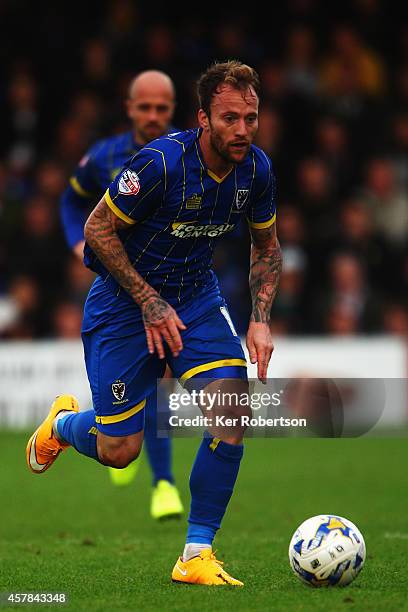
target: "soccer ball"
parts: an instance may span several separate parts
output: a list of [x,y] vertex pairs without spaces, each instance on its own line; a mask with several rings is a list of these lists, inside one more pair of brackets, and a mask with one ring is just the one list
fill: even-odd
[[361,570],[364,564],[366,553],[365,544],[362,534],[352,522],[342,517],[335,515],[319,515],[310,518],[303,522],[294,533],[289,546],[289,560],[294,573],[306,584],[313,587],[330,586],[345,586],[351,583]]

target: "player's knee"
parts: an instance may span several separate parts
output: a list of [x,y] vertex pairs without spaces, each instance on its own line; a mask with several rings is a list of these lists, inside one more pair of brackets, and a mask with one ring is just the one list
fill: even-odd
[[252,416],[252,409],[248,406],[232,406],[227,410],[224,409],[225,418],[223,422],[228,426],[223,428],[219,437],[225,442],[232,444],[240,444],[243,439],[250,420]]
[[98,455],[100,462],[107,466],[122,469],[126,467],[139,456],[142,446],[141,442],[124,438],[122,443],[104,443],[98,444]]
[[122,469],[126,467],[134,460],[139,456],[141,450],[133,450],[126,448],[120,448],[116,449],[106,449],[98,451],[98,455],[101,462],[105,465],[119,469]]

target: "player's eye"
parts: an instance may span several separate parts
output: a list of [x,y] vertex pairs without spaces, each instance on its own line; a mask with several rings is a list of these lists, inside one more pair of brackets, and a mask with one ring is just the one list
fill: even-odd
[[156,111],[159,113],[167,113],[170,109],[171,108],[167,105],[159,105],[156,107]]
[[139,104],[137,107],[139,111],[146,112],[150,110],[150,105],[146,104]]

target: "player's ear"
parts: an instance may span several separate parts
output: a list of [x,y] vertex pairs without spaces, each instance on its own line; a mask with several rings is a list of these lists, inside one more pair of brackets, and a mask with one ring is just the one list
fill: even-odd
[[199,109],[198,114],[198,121],[199,125],[203,130],[208,131],[209,129],[209,120],[207,115],[203,109]]

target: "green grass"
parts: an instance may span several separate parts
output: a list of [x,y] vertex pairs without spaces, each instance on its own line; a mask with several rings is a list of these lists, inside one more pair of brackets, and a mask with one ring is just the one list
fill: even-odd
[[[46,475],[32,476],[25,467],[24,453],[26,437],[20,433],[0,432],[0,591],[66,591],[71,601],[65,609],[93,611],[142,610],[198,611],[303,610],[408,610],[407,565],[408,554],[407,497],[408,476],[406,439],[249,439],[237,487],[215,546],[230,572],[245,581],[244,589],[195,587],[173,584],[170,580],[170,573],[176,558],[182,549],[185,531],[185,521],[157,524],[149,517],[150,475],[145,459],[134,483],[123,490],[111,485],[105,468],[69,450]],[[311,589],[303,585],[290,571],[287,554],[288,543],[295,528],[306,518],[319,513],[338,513],[355,522],[365,537],[368,555],[365,567],[354,583],[345,589]],[[175,472],[184,502],[188,505],[188,475],[198,440],[179,439],[174,442]]]

